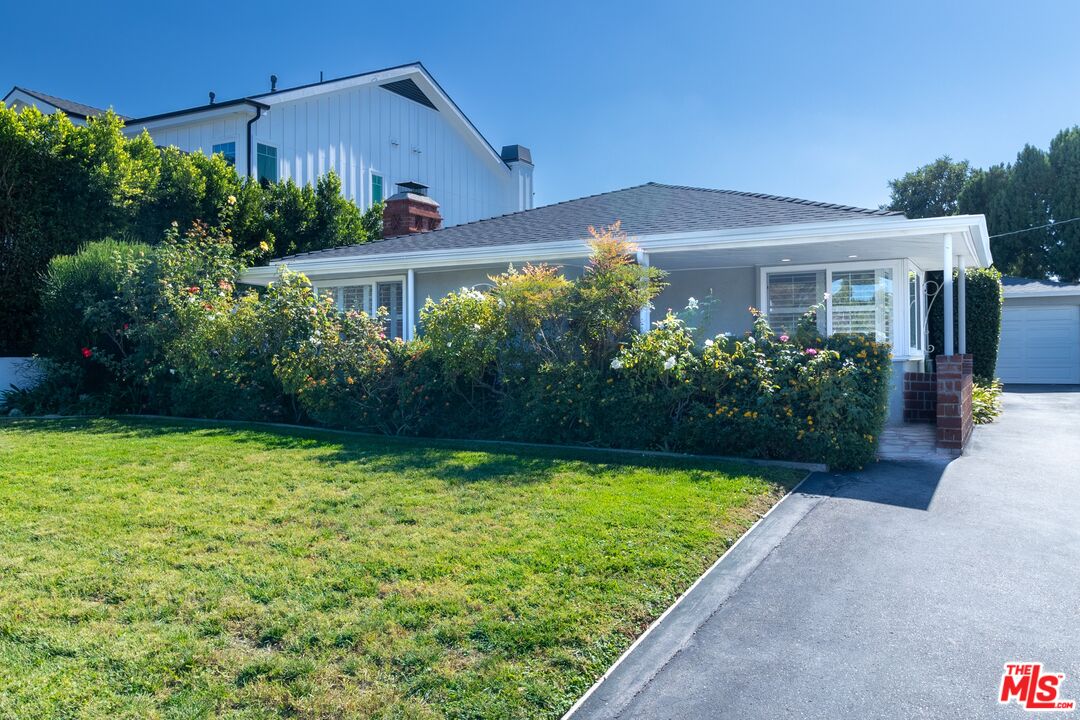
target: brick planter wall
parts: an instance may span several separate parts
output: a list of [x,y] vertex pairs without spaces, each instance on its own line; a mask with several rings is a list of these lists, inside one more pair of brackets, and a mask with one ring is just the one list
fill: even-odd
[[905,372],[903,382],[903,421],[910,423],[936,423],[937,413],[936,409],[937,399],[936,377],[934,373],[916,372]]
[[936,360],[936,387],[937,401],[936,408],[937,442],[939,447],[957,450],[963,449],[971,435],[974,426],[972,410],[972,355],[939,356]]

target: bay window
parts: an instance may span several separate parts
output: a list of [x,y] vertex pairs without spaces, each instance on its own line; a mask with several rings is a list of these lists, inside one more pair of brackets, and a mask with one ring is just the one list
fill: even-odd
[[925,325],[924,321],[925,305],[925,299],[923,293],[923,274],[912,266],[908,271],[908,341],[909,347],[913,353],[921,352],[925,347]]
[[894,291],[891,270],[886,268],[861,270],[836,270],[831,273],[830,298],[830,333],[862,333],[880,342],[892,342],[892,312]]
[[812,306],[823,304],[825,309],[818,314],[818,327],[826,335],[837,333],[860,333],[892,345],[896,357],[917,357],[923,355],[925,328],[925,302],[923,297],[922,274],[909,260],[838,263],[819,266],[775,267],[761,269],[761,294],[762,306],[775,332],[791,334],[801,316]]

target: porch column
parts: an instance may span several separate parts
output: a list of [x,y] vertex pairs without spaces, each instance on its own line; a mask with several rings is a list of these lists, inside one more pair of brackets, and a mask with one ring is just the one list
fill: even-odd
[[957,292],[958,307],[957,311],[958,317],[958,336],[957,340],[958,348],[958,353],[962,355],[966,354],[966,282],[965,261],[962,256],[957,256],[958,279]]
[[407,269],[404,304],[405,318],[403,329],[404,339],[408,341],[414,339],[415,335],[415,273],[413,269]]
[[943,297],[944,307],[944,318],[943,327],[944,344],[943,355],[952,356],[954,352],[953,274],[952,234],[945,234],[944,239]]
[[[639,324],[639,328],[640,332],[645,333],[649,331],[651,327],[651,304],[648,303],[640,309]],[[649,256],[644,250],[637,250],[637,264],[648,269],[649,265]]]

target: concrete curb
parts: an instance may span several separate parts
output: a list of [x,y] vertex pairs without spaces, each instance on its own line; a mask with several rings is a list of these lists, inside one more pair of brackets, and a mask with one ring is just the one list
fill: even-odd
[[686,645],[701,625],[716,613],[789,533],[825,498],[831,496],[843,482],[840,477],[809,474],[753,525],[643,633],[563,716],[563,720],[610,720],[615,718]]
[[644,459],[650,458],[713,462],[802,470],[806,472],[826,472],[828,468],[826,464],[730,456],[708,455],[598,447],[582,445],[553,444],[462,438],[439,438],[385,435],[317,426],[274,422],[199,418],[145,414],[122,414],[109,416],[55,415],[0,417],[0,420],[67,419],[100,417],[129,418],[195,423],[224,426],[250,426],[319,432],[356,437],[424,441],[476,445],[492,447],[534,449],[605,454]]

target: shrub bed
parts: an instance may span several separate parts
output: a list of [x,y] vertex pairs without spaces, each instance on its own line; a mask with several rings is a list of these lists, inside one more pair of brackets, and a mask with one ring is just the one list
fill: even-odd
[[884,423],[891,366],[889,347],[859,335],[821,338],[816,329],[816,307],[809,310],[792,336],[774,334],[765,316],[755,312],[753,330],[740,339],[722,336],[698,341],[687,321],[670,314],[646,334],[636,331],[638,311],[664,288],[663,272],[634,263],[633,248],[617,225],[593,234],[591,261],[580,279],[568,280],[553,267],[532,265],[494,276],[490,292],[463,289],[421,309],[419,338],[407,343],[385,337],[383,316],[338,312],[331,302],[317,301],[305,277],[286,272],[264,292],[236,289],[240,272],[255,256],[236,252],[229,234],[197,224],[183,237],[174,229],[158,247],[94,244],[75,257],[58,257],[51,265],[46,303],[58,311],[48,333],[49,378],[35,390],[7,395],[6,406],[25,412],[147,412],[208,417],[295,421],[389,434],[489,438],[815,461],[843,469],[871,462]]

